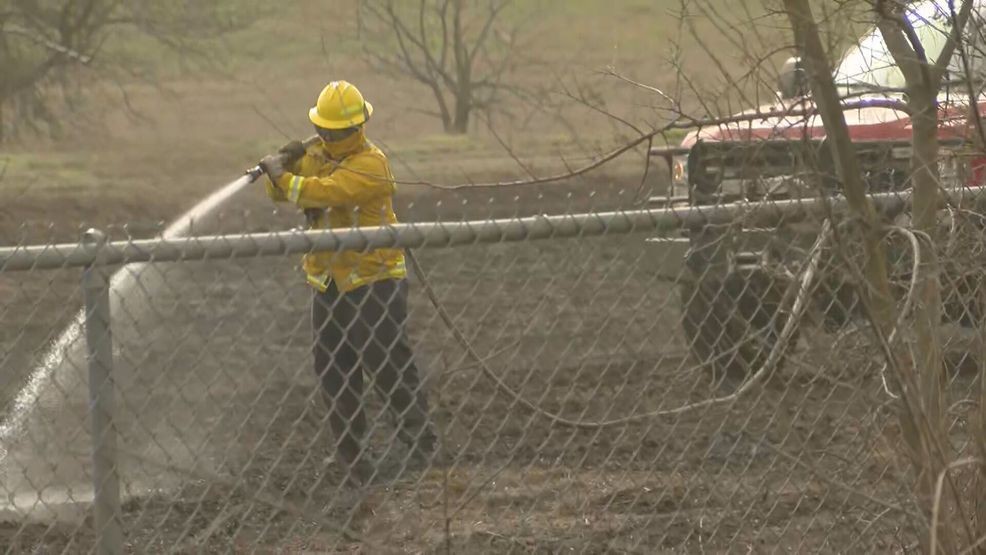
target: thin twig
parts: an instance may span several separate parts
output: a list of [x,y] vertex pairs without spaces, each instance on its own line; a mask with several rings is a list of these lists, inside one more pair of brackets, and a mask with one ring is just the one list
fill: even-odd
[[941,502],[945,479],[951,470],[965,466],[976,465],[982,465],[983,461],[978,458],[964,458],[950,463],[937,475],[935,490],[930,535],[930,555],[936,555],[938,547],[938,522],[940,518]]
[[[807,117],[817,114],[813,108],[808,108],[791,106],[787,111],[765,112],[758,111],[717,118],[705,118],[699,119],[679,117],[664,125],[627,142],[597,157],[584,165],[561,173],[534,179],[526,179],[497,182],[487,182],[460,184],[443,184],[421,180],[395,180],[394,184],[424,186],[444,190],[453,190],[526,186],[563,181],[586,174],[616,159],[639,146],[667,133],[672,130],[685,130],[705,127],[724,126],[773,118]],[[843,103],[841,109],[847,111],[867,107],[871,108],[880,107],[903,111],[910,111],[905,103],[891,99],[868,99],[864,101]],[[347,168],[349,172],[359,175],[375,176],[375,175]]]
[[[868,299],[868,295],[861,295],[863,314],[868,324],[867,328],[871,330],[885,359],[886,363],[893,368],[897,375],[902,375],[899,366],[897,359],[887,339],[879,325],[878,325],[872,312],[872,308]],[[857,264],[840,249],[835,250],[845,263],[853,277],[859,283],[868,283]]]
[[255,113],[272,127],[276,131],[288,140],[292,140],[292,136],[286,132],[275,122],[271,119],[258,108],[255,104],[251,104],[251,107]]
[[859,497],[890,510],[901,512],[906,512],[903,508],[890,502],[877,498],[865,493],[858,489],[833,479],[802,460],[787,453],[774,445],[768,441],[760,441],[759,444],[763,445],[780,456],[804,468],[823,481],[846,492]]
[[118,447],[118,453],[130,456],[142,463],[164,470],[172,471],[185,476],[225,486],[235,491],[240,491],[246,498],[304,519],[314,521],[330,530],[336,531],[349,541],[375,544],[377,548],[383,548],[382,544],[376,544],[366,538],[357,535],[346,526],[340,526],[333,523],[307,508],[297,505],[278,492],[266,490],[259,488],[244,488],[241,484],[213,472],[200,468],[193,469],[165,463],[128,450],[124,450]]
[[225,506],[216,517],[212,519],[208,526],[201,532],[190,539],[188,543],[193,547],[201,549],[203,545],[211,536],[215,534],[217,530],[233,517],[237,516],[237,512],[245,505],[242,503],[238,503],[231,506]]
[[[447,440],[444,427],[439,426],[441,435],[440,438],[440,445],[442,461],[445,467],[443,474],[443,510],[445,542],[446,554],[451,555],[452,551],[451,528],[451,517],[449,513],[449,490],[450,474],[451,470],[447,455]],[[442,352],[442,358],[445,374],[448,374],[449,368],[446,353]],[[437,401],[440,405],[440,396]]]
[[512,458],[508,457],[508,460],[489,476],[480,486],[475,489],[471,495],[462,502],[459,505],[453,513],[452,518],[459,514],[463,510],[482,493],[484,489],[498,477],[505,469],[509,467],[512,462]]
[[978,548],[986,543],[986,535],[983,535],[968,547],[959,553],[959,555],[966,555],[975,552]]
[[639,88],[655,93],[669,102],[672,106],[672,110],[677,111],[679,110],[679,103],[673,98],[657,88],[631,79],[615,71],[615,70],[612,66],[608,66],[603,72],[604,75],[611,76]]
[[[892,345],[904,320],[911,309],[918,285],[919,270],[921,263],[920,248],[920,244],[915,233],[905,228],[897,226],[889,227],[890,232],[904,235],[910,242],[913,252],[912,269],[912,273],[908,291],[905,301],[894,326],[891,330],[887,338],[888,344]],[[893,393],[889,388],[886,378],[887,361],[885,361],[880,371],[881,380],[884,391],[893,399],[900,399],[899,395]]]
[[520,337],[505,346],[491,353],[479,361],[476,361],[464,364],[452,370],[447,370],[444,376],[446,379],[457,374],[467,370],[471,370],[476,368],[482,364],[491,362],[491,361],[519,345],[521,341]]
[[601,106],[586,99],[584,93],[580,92],[578,96],[570,92],[565,88],[561,94],[567,98],[586,107],[591,110],[618,122],[631,129],[639,135],[646,134],[640,128],[624,118],[613,113]]
[[538,176],[534,173],[532,169],[519,158],[510,146],[499,134],[495,129],[492,123],[488,117],[478,116],[486,125],[488,129],[495,139],[515,163],[529,175],[530,179],[537,180]]

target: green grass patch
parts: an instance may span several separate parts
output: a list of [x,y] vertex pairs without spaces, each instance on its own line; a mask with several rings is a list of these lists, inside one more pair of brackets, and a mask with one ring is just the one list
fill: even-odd
[[6,167],[3,182],[5,189],[14,188],[42,186],[46,189],[83,189],[95,186],[102,180],[92,171],[91,160],[79,155],[59,153],[47,153],[41,154],[21,152],[9,152],[0,157],[0,168]]
[[211,75],[224,72],[241,73],[248,70],[281,71],[325,61],[334,56],[349,56],[358,54],[362,48],[356,37],[353,22],[337,17],[344,2],[332,1],[308,2],[304,0],[283,0],[274,5],[252,0],[221,0],[229,9],[237,12],[236,19],[243,22],[218,21],[198,35],[181,39],[179,44],[167,45],[135,27],[124,25],[115,28],[102,53],[105,58],[147,79],[166,79],[184,75]]
[[258,61],[283,68],[301,67],[330,62],[334,57],[360,55],[362,47],[356,36],[355,28],[352,22],[340,22],[335,11],[330,9],[331,2],[313,3],[296,0],[287,0],[280,3],[276,13],[262,15],[250,26],[223,36],[221,42],[225,50],[225,67],[232,71],[256,69]]
[[685,129],[671,129],[663,134],[664,144],[666,146],[678,146],[681,142],[690,131]]
[[408,159],[413,159],[421,157],[429,157],[444,154],[454,154],[461,155],[465,153],[474,153],[489,149],[489,145],[483,141],[470,135],[431,134],[419,137],[411,141],[404,140],[387,142],[387,149],[393,152],[398,153]]

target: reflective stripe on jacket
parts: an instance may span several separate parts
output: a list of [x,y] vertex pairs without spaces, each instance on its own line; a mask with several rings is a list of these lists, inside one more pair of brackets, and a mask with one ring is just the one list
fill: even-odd
[[[361,129],[351,150],[333,158],[325,144],[319,144],[308,149],[307,154],[279,178],[276,185],[268,183],[268,193],[274,200],[291,202],[303,209],[322,209],[312,224],[313,229],[347,229],[355,227],[371,227],[398,223],[393,208],[393,198],[396,188],[389,164],[383,152],[365,138]],[[318,252],[305,255],[303,263],[308,283],[323,292],[332,279],[343,293],[367,284],[385,279],[402,279],[406,277],[404,254],[401,249],[376,249],[365,252]]]

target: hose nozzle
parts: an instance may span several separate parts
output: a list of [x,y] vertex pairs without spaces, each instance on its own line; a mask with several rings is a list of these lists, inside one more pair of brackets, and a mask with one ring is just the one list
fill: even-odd
[[[264,171],[259,164],[245,171],[245,175],[248,175],[251,183],[257,180],[264,174]],[[303,141],[302,142],[306,149],[320,141],[320,137],[317,135],[313,135]]]

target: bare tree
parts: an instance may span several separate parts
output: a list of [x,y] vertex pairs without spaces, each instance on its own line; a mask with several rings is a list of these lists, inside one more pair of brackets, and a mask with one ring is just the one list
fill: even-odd
[[[940,179],[938,164],[939,154],[938,132],[939,128],[938,97],[946,73],[973,6],[972,0],[962,0],[960,10],[951,14],[952,28],[944,46],[935,58],[931,59],[906,12],[907,6],[897,1],[875,0],[874,5],[881,34],[904,78],[908,102],[912,110],[912,138],[911,177],[914,194],[913,223],[916,229],[931,238],[936,237]],[[912,429],[912,456],[921,460],[920,486],[923,499],[930,501],[934,494],[934,486],[938,476],[951,461],[946,459],[948,450],[940,442],[946,435],[945,416],[943,412],[943,371],[940,345],[937,337],[942,305],[936,252],[933,245],[922,253],[923,266],[920,276],[920,288],[915,309],[916,347],[915,364],[920,374],[916,383],[920,404],[914,407],[924,409],[911,417],[924,418],[925,424]]]
[[[729,65],[730,56],[704,46],[702,32],[691,31],[725,82],[717,95],[695,95],[704,113],[735,112],[728,99],[737,98],[746,107],[759,105],[758,89],[765,88],[779,97],[761,111],[786,114],[786,121],[794,121],[793,112],[820,116],[824,129],[824,141],[806,132],[815,123],[806,119],[791,125],[825,152],[808,164],[816,175],[826,176],[818,185],[820,195],[832,194],[829,184],[842,190],[853,215],[838,231],[837,243],[840,259],[853,275],[868,323],[897,390],[888,405],[896,408],[895,428],[900,430],[900,460],[907,462],[899,475],[913,494],[910,501],[917,509],[914,531],[924,552],[986,552],[986,511],[982,502],[986,475],[986,446],[981,431],[986,428],[986,390],[980,386],[976,434],[968,443],[955,441],[961,420],[946,400],[942,321],[948,319],[946,298],[965,277],[949,258],[958,212],[970,217],[974,246],[980,243],[984,218],[958,204],[959,195],[941,193],[944,185],[954,188],[974,183],[959,170],[943,176],[941,170],[945,154],[983,157],[983,59],[984,4],[977,0],[938,0],[934,2],[912,2],[908,0],[848,0],[836,3],[842,14],[819,17],[815,0],[783,0],[777,13],[783,15],[795,41],[780,48],[795,50],[801,59],[793,67],[806,75],[810,93],[773,93],[772,83],[760,82],[760,66],[773,54],[776,38],[756,40],[757,28],[740,28],[716,11],[718,4],[698,1],[684,2],[736,45],[732,58],[745,57],[744,63]],[[893,186],[912,189],[911,226],[892,224],[885,214],[877,213],[867,195],[876,183],[868,173],[874,162],[860,159],[861,139],[852,137],[845,114],[861,96],[869,106],[881,103],[909,119],[910,149],[902,149],[906,177]],[[862,15],[869,32],[837,67],[832,63],[842,40],[832,40],[832,31],[856,22],[856,14]],[[906,275],[888,255],[887,246],[895,234],[910,239],[913,265]],[[980,266],[971,288],[974,300],[963,308],[983,334],[986,325],[976,304],[984,299]],[[841,73],[848,58],[869,63],[855,82]],[[734,148],[755,145],[755,135],[722,133]],[[704,169],[691,169],[690,193],[701,192]],[[899,283],[891,282],[891,269],[895,280],[910,275],[908,295],[901,304]],[[728,317],[713,319],[717,339],[724,337]],[[680,98],[668,98],[673,113],[682,118]],[[693,92],[700,90],[683,71],[678,77]],[[952,214],[946,235],[941,208],[945,205]],[[940,135],[949,137],[949,153],[941,152]],[[955,250],[981,252],[968,244]],[[757,307],[767,304],[758,290]],[[955,97],[967,97],[967,110]],[[714,158],[712,163],[725,165],[724,159]],[[735,340],[731,346],[738,351],[742,345]],[[787,139],[790,149],[798,141]]]
[[413,6],[408,2],[389,0],[363,0],[360,4],[360,27],[371,28],[373,37],[391,36],[393,41],[384,41],[367,47],[367,55],[381,67],[412,78],[428,87],[434,97],[437,110],[414,109],[441,119],[446,132],[459,134],[467,132],[473,111],[491,109],[505,90],[504,79],[515,67],[519,27],[504,25],[502,16],[512,0],[421,0]]
[[0,92],[0,143],[11,129],[20,124],[36,127],[56,124],[51,104],[56,92],[65,93],[81,67],[104,74],[131,73],[136,63],[132,57],[119,54],[113,43],[115,37],[136,34],[152,38],[160,44],[186,57],[205,56],[206,49],[198,47],[215,36],[239,26],[253,13],[249,2],[240,3],[234,11],[225,1],[212,3],[127,0],[0,0]]
[[[927,239],[915,255],[920,259],[919,272],[914,278],[914,321],[915,337],[910,358],[887,352],[901,390],[900,423],[905,444],[915,471],[915,493],[928,521],[929,533],[921,536],[925,552],[957,552],[962,538],[975,549],[977,537],[969,528],[969,518],[961,515],[953,528],[944,523],[949,514],[962,513],[962,490],[951,483],[952,496],[943,502],[942,486],[951,470],[960,462],[949,443],[943,388],[944,371],[938,331],[943,313],[937,247],[941,178],[939,174],[939,96],[956,50],[961,48],[962,38],[973,12],[973,0],[947,1],[947,12],[934,15],[945,23],[941,28],[946,35],[937,53],[916,33],[908,2],[893,0],[873,0],[871,4],[880,34],[904,80],[904,90],[912,124],[910,181],[914,194],[912,221],[916,232]],[[865,225],[867,303],[878,334],[888,338],[895,327],[894,308],[887,279],[881,227],[864,195],[859,162],[846,129],[845,119],[808,0],[784,0],[784,5],[792,24],[809,73],[813,97],[824,120],[830,146],[846,196]],[[979,128],[979,105],[975,94],[970,94],[971,122]],[[970,87],[969,63],[963,51],[964,79]]]

